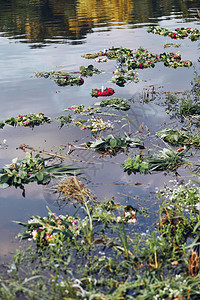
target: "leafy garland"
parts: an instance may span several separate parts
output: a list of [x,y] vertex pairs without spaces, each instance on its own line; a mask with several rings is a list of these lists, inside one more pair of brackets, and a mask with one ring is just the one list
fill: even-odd
[[100,102],[95,103],[95,105],[100,105],[102,107],[110,107],[120,110],[118,109],[126,111],[130,109],[130,106],[124,98],[123,98],[114,97],[109,99],[105,99]]
[[30,113],[26,115],[17,115],[17,117],[10,117],[5,120],[5,123],[12,126],[21,126],[34,128],[32,127],[37,126],[44,124],[45,123],[50,123],[51,121],[52,120],[48,117],[44,116],[44,114],[43,113],[33,114],[35,113]]
[[6,165],[4,168],[0,169],[0,188],[6,188],[10,186],[21,187],[25,184],[32,182],[36,182],[40,184],[44,184],[48,182],[52,177],[61,176],[64,174],[74,175],[74,172],[76,168],[72,168],[68,166],[62,168],[61,164],[55,164],[51,166],[46,166],[46,162],[53,158],[45,158],[47,159],[41,158],[38,153],[34,158],[32,155],[32,153],[26,152],[25,158],[22,160],[17,159],[19,158],[14,158],[11,164]]
[[193,29],[189,27],[183,28],[185,27],[179,28],[177,28],[173,31],[167,28],[163,28],[159,26],[150,26],[147,30],[148,33],[152,33],[170,37],[173,39],[183,39],[188,37],[191,41],[195,41],[199,39],[200,37],[200,32],[197,28],[193,28]]
[[87,67],[83,66],[80,67],[80,72],[79,72],[82,76],[86,77],[88,76],[92,76],[94,74],[99,74],[103,72],[99,70],[92,65],[88,65]]
[[118,68],[112,73],[115,75],[111,78],[111,82],[115,83],[119,86],[123,86],[122,87],[128,82],[135,82],[135,83],[139,81],[138,74],[136,71],[130,70],[127,71],[122,68]]
[[187,161],[184,159],[184,155],[186,150],[182,149],[178,151],[171,149],[164,148],[163,150],[153,154],[153,155],[149,157],[145,157],[141,154],[136,155],[135,158],[130,158],[130,157],[126,160],[125,160],[123,165],[124,169],[124,171],[128,173],[129,176],[132,173],[136,174],[137,172],[144,173],[142,174],[150,173],[153,171],[174,171],[179,167],[183,165]]
[[144,147],[141,141],[137,138],[132,138],[126,135],[124,136],[126,137],[119,137],[121,136],[114,137],[114,136],[110,134],[105,138],[100,138],[93,142],[88,142],[87,145],[90,148],[96,151],[104,152],[108,152],[108,153],[113,155],[120,151],[127,149],[129,147],[133,147],[135,146],[140,148],[144,148]]
[[[115,59],[121,64],[122,64],[129,69],[125,71],[127,72],[130,70],[139,69],[143,69],[151,67],[154,68],[156,63],[161,61],[165,63],[163,64],[166,66],[175,68],[180,67],[188,67],[192,66],[192,61],[188,60],[185,61],[181,60],[181,56],[179,52],[175,53],[174,52],[160,53],[159,55],[155,54],[153,54],[146,49],[142,48],[144,47],[140,47],[137,49],[133,50],[121,47],[119,48],[115,48],[113,47],[109,49],[105,49],[103,53],[106,56],[110,59]],[[125,82],[125,78],[119,80],[119,83],[124,84]],[[121,73],[120,76],[122,76]]]
[[23,232],[18,235],[21,238],[30,238],[37,242],[38,245],[42,245],[46,246],[59,240],[61,234],[65,239],[75,237],[80,234],[80,222],[79,218],[75,218],[69,215],[59,215],[52,213],[49,209],[49,213],[47,217],[32,216],[27,223],[21,222],[15,222],[27,228]]
[[179,130],[168,128],[165,129],[160,131],[159,130],[156,134],[156,136],[173,145],[180,145],[178,144],[189,146],[193,146],[197,148],[200,148],[200,138],[199,131],[192,133],[185,130]]
[[113,126],[110,120],[106,121],[104,121],[102,117],[92,117],[92,118],[87,120],[79,119],[76,121],[74,123],[75,126],[81,127],[82,130],[89,129],[93,132],[91,133],[97,133],[102,131],[106,129],[112,128]]
[[91,96],[94,97],[105,96],[109,96],[113,95],[115,91],[111,88],[101,89],[94,88],[96,89],[92,89]]
[[91,106],[85,107],[87,106],[80,104],[82,105],[74,105],[64,110],[66,111],[70,111],[68,110],[72,111],[77,114],[86,115],[91,115],[100,111],[99,110],[98,108],[95,108]]
[[84,79],[82,77],[73,75],[68,72],[56,71],[52,71],[48,72],[36,72],[35,74],[37,77],[52,78],[52,77],[55,78],[55,83],[56,81],[57,85],[61,86],[72,85],[70,86],[76,85],[80,86],[81,85],[84,83]]

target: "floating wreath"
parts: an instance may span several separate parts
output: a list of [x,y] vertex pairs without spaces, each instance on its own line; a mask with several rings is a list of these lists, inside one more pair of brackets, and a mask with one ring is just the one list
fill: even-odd
[[17,236],[24,238],[29,238],[37,242],[38,245],[42,246],[46,246],[50,243],[56,243],[59,239],[61,234],[66,238],[71,238],[75,237],[80,234],[80,222],[78,218],[75,218],[69,215],[58,215],[50,211],[47,217],[32,216],[27,223],[21,222],[15,222],[26,227],[25,231]]
[[44,124],[45,123],[50,123],[51,121],[52,120],[48,117],[44,116],[44,114],[42,113],[35,114],[33,113],[29,113],[31,114],[23,115],[17,115],[17,117],[11,117],[6,119],[5,122],[6,123],[9,125],[14,126],[21,126],[34,128],[32,127],[37,126]]
[[156,136],[173,145],[179,145],[179,144],[187,146],[193,146],[197,148],[200,148],[200,138],[199,131],[193,132],[194,133],[184,130],[179,130],[168,128],[165,129],[160,131],[159,130],[156,134]]
[[95,105],[100,105],[102,107],[112,107],[119,110],[120,108],[120,110],[124,110],[125,111],[130,109],[130,106],[124,98],[112,97],[114,98],[112,98],[105,99],[100,102],[95,103]]
[[55,82],[60,86],[64,86],[69,85],[73,86],[74,85],[79,85],[79,86],[83,84],[84,83],[84,79],[82,77],[73,75],[67,72],[57,71],[52,71],[48,72],[37,72],[35,73],[37,77],[51,78],[51,77],[55,78]]
[[74,123],[75,126],[77,126],[81,127],[82,130],[89,129],[94,133],[97,133],[102,131],[106,129],[112,128],[113,126],[109,120],[108,121],[104,121],[103,118],[99,117],[92,117],[91,119],[85,120],[80,119],[75,122]]
[[100,138],[93,142],[89,142],[88,141],[87,146],[96,151],[103,152],[108,152],[108,154],[115,155],[116,153],[126,149],[129,147],[135,147],[144,148],[144,147],[141,141],[137,138],[132,138],[126,135],[126,133],[124,137],[117,136],[117,138],[110,134],[105,138]]
[[92,89],[92,92],[91,93],[92,97],[106,96],[110,96],[114,94],[114,90],[111,88],[102,89],[104,88],[100,89],[95,88],[97,89]]
[[64,110],[66,111],[70,111],[68,110],[72,111],[77,114],[86,115],[91,115],[100,111],[99,110],[98,108],[95,108],[91,106],[86,107],[85,105],[74,105],[70,107]]
[[6,165],[4,168],[0,169],[0,188],[6,188],[10,186],[17,186],[21,187],[25,184],[32,182],[36,182],[42,184],[47,183],[52,177],[61,176],[65,174],[73,175],[76,168],[72,168],[68,166],[63,166],[60,164],[55,164],[50,166],[46,166],[46,162],[53,158],[51,157],[46,159],[42,158],[38,154],[33,158],[32,153],[26,152],[25,159],[21,160],[17,158],[13,159],[11,164]]
[[164,148],[163,150],[153,154],[153,155],[149,157],[145,157],[141,154],[136,155],[135,158],[130,158],[130,157],[126,160],[125,160],[123,165],[124,169],[128,174],[129,175],[132,173],[136,174],[138,172],[146,174],[146,173],[150,173],[153,171],[174,171],[188,161],[185,160],[184,155],[186,150],[184,148],[180,151],[178,151],[171,149]]
[[147,30],[147,32],[171,37],[173,39],[183,39],[187,37],[192,41],[196,41],[197,40],[200,38],[200,31],[196,28],[192,28],[188,27],[184,28],[185,27],[179,28],[177,28],[173,31],[167,28],[163,28],[159,26],[150,26]]

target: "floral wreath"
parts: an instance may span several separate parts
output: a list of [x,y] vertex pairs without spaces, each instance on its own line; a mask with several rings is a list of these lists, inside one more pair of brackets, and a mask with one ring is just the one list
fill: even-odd
[[91,96],[92,94],[92,97],[106,96],[110,96],[114,94],[115,91],[111,88],[99,89],[95,88],[97,89],[92,89]]

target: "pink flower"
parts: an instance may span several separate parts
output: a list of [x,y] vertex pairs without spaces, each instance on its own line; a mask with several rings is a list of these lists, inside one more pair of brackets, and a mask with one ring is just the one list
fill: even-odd
[[23,115],[17,115],[17,118],[23,118]]
[[85,126],[80,129],[83,130],[87,129],[87,127]]
[[30,121],[24,121],[23,124],[24,126],[28,126],[30,123]]
[[139,68],[143,68],[143,64],[139,64]]

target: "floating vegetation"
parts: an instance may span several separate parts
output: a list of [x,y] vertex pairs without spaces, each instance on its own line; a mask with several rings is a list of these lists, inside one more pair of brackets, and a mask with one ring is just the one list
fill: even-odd
[[80,86],[81,85],[84,83],[84,79],[80,76],[74,75],[68,72],[56,71],[51,71],[49,72],[37,72],[34,74],[38,77],[51,78],[55,78],[55,83],[56,81],[57,85],[61,86],[72,85],[70,86],[76,85]]
[[105,138],[100,138],[93,142],[88,142],[87,145],[90,148],[94,150],[112,155],[114,155],[117,153],[128,149],[128,147],[135,147],[144,148],[144,147],[140,139],[136,138],[132,138],[127,135],[126,135],[123,137],[118,136],[116,137],[110,134]]
[[5,120],[5,123],[12,126],[21,126],[34,128],[34,126],[37,126],[42,125],[45,123],[50,123],[51,121],[52,120],[48,117],[46,117],[43,113],[33,114],[35,113],[30,113],[26,115],[17,115],[17,117],[10,117]]
[[54,118],[59,121],[60,121],[60,126],[59,127],[61,128],[66,125],[67,125],[73,121],[72,116],[69,114],[68,116],[64,116],[62,115]]
[[68,177],[67,175],[67,177],[63,179],[60,183],[53,188],[55,194],[55,192],[58,192],[59,194],[59,199],[61,199],[64,201],[70,201],[73,203],[75,199],[75,201],[81,203],[83,202],[83,198],[87,199],[91,197],[91,195],[88,189],[84,186],[82,182],[78,180],[75,176],[71,177]]
[[156,133],[156,136],[173,145],[184,145],[188,147],[191,146],[193,146],[197,148],[200,148],[200,135],[198,130],[195,131],[197,132],[193,132],[193,133],[187,130],[179,130],[168,128],[166,128]]
[[113,98],[105,99],[100,102],[95,103],[95,105],[100,105],[102,107],[111,107],[119,110],[123,110],[126,111],[130,109],[130,105],[128,103],[124,98],[114,97]]
[[2,121],[0,121],[0,129],[4,129],[3,128],[5,125],[6,124]]
[[163,44],[164,49],[165,48],[170,47],[174,47],[178,48],[182,45],[181,44],[175,43],[167,43]]
[[29,220],[28,223],[18,222],[17,223],[26,227],[23,233],[19,233],[18,237],[23,238],[28,238],[33,240],[37,242],[38,246],[47,246],[52,244],[60,239],[62,233],[62,238],[72,238],[77,236],[80,232],[80,220],[69,215],[57,215],[49,210],[49,213],[47,217],[32,216]]
[[93,74],[99,74],[103,72],[99,70],[92,65],[88,65],[87,67],[83,66],[80,67],[80,74],[85,77],[89,76],[93,76]]
[[6,188],[10,186],[20,187],[23,188],[23,185],[32,182],[36,182],[39,184],[44,184],[51,180],[51,178],[56,177],[62,176],[65,174],[74,175],[74,173],[78,169],[71,166],[63,166],[60,164],[55,164],[48,166],[46,165],[47,161],[51,161],[52,157],[48,158],[41,158],[38,153],[34,158],[31,153],[27,152],[26,153],[25,157],[22,161],[17,158],[13,159],[11,164],[6,165],[4,168],[0,169],[0,188]]
[[[185,61],[181,60],[181,55],[178,51],[177,53],[171,52],[166,52],[158,54],[153,54],[146,49],[140,47],[137,49],[133,50],[121,47],[117,48],[112,47],[112,48],[103,50],[104,55],[111,59],[116,59],[120,64],[120,69],[124,65],[128,69],[123,71],[125,74],[131,70],[138,69],[145,69],[150,67],[153,68],[155,67],[155,63],[159,62],[163,62],[165,66],[174,68],[181,67],[188,67],[192,66],[192,61],[188,60]],[[122,85],[125,83],[125,78],[120,78],[121,74],[119,74],[119,78],[118,83]],[[131,72],[126,76],[130,76],[130,80],[137,75]],[[136,82],[139,80],[136,78]]]
[[93,132],[92,133],[96,134],[106,129],[113,128],[113,126],[110,120],[106,121],[104,121],[102,117],[92,117],[91,119],[85,120],[79,119],[76,121],[74,123],[75,126],[81,127],[82,130],[89,129]]
[[123,87],[127,82],[135,82],[135,83],[139,81],[138,74],[137,72],[132,70],[127,70],[129,71],[122,69],[124,68],[118,68],[113,72],[114,76],[111,78],[111,82],[115,83],[119,86]]
[[170,37],[173,39],[183,39],[188,37],[191,41],[195,41],[199,39],[200,37],[200,31],[196,28],[192,28],[188,27],[184,28],[185,27],[179,28],[177,28],[173,31],[167,28],[163,28],[159,26],[150,26],[147,30],[147,32],[161,35]]
[[174,94],[170,94],[170,92],[166,97],[165,105],[166,104],[167,105],[166,112],[170,114],[171,114],[172,117],[178,117],[182,120],[187,117],[191,117],[197,115],[197,116],[200,115],[200,106],[199,102],[196,102],[191,92],[185,92],[182,97],[180,97]]
[[96,89],[92,89],[91,96],[94,97],[105,96],[109,96],[113,95],[115,91],[111,88],[107,88],[103,89],[105,88],[100,89],[94,88]]
[[100,111],[99,110],[98,108],[95,108],[91,106],[86,107],[85,105],[74,105],[70,107],[69,106],[66,110],[65,108],[65,111],[71,111],[77,114],[86,115],[91,115]]
[[144,174],[151,173],[154,171],[174,171],[178,168],[183,165],[187,162],[185,159],[185,154],[186,150],[182,148],[182,151],[177,151],[172,149],[164,148],[164,149],[158,152],[159,153],[153,153],[150,157],[146,157],[141,153],[135,156],[135,158],[130,158],[130,157],[126,160],[125,160],[123,165],[124,169],[124,171],[128,173],[129,176],[132,173],[137,174],[135,173],[139,172]]

